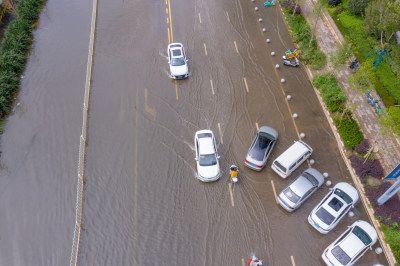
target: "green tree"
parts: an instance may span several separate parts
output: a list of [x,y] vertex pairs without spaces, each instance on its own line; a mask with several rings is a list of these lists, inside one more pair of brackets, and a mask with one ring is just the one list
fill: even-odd
[[372,0],[348,0],[348,7],[351,12],[356,15],[360,15],[364,14],[364,11],[365,9],[371,1]]
[[319,0],[314,6],[312,10],[312,17],[314,20],[314,22],[312,30],[312,33],[309,44],[310,46],[313,40],[315,35],[315,31],[321,15],[322,15],[324,8],[324,3],[321,1],[323,0]]
[[330,55],[330,61],[334,69],[338,69],[342,68],[350,56],[351,55],[351,51],[350,46],[347,42],[347,41],[342,42],[336,51]]
[[349,76],[348,82],[350,86],[350,88],[354,90],[354,89],[358,90],[362,92],[366,92],[367,90],[374,89],[373,83],[374,82],[370,83],[375,79],[374,66],[371,60],[367,60],[361,64],[360,69],[356,70],[351,76]]
[[396,31],[400,30],[400,2],[393,0],[378,0],[376,1],[372,1],[365,10],[365,21],[367,25],[367,31],[372,35],[381,39],[381,46],[384,51],[386,47],[385,43],[389,43]]

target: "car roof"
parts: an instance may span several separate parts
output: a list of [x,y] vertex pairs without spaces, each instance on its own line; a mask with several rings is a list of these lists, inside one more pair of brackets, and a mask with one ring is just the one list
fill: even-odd
[[313,187],[310,181],[302,175],[296,178],[296,179],[290,186],[291,190],[295,192],[297,195],[302,196],[310,189]]
[[[305,154],[309,149],[308,145],[301,141],[295,141],[289,148],[276,159],[280,163],[286,168],[288,168],[291,166],[288,164],[291,164],[296,161],[299,157],[299,154]],[[280,159],[284,158],[284,160]]]
[[212,138],[210,137],[203,137],[198,139],[199,145],[199,154],[214,154],[215,152]]
[[365,247],[365,244],[353,233],[351,233],[347,235],[347,236],[339,245],[342,249],[350,258],[354,258],[355,254],[356,256],[360,250]]

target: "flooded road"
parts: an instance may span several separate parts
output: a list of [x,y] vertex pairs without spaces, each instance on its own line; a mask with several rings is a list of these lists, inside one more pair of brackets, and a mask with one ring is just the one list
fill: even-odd
[[80,1],[57,1],[49,0],[40,18],[40,22],[34,36],[35,40],[23,79],[21,81],[21,89],[14,112],[9,118],[1,139],[1,149],[0,194],[1,199],[0,212],[2,216],[0,230],[0,265],[65,265],[69,263],[71,252],[71,244],[75,214],[77,162],[82,115],[82,97],[84,89],[87,55],[90,27],[91,4]]
[[[321,252],[354,221],[367,218],[360,203],[353,218],[347,217],[329,234],[324,236],[309,227],[307,215],[329,190],[325,185],[294,213],[288,214],[275,202],[274,189],[278,192],[307,167],[306,162],[286,180],[279,178],[269,167],[272,161],[304,133],[306,141],[314,150],[315,169],[328,173],[333,184],[344,180],[351,183],[351,178],[340,156],[336,142],[309,81],[304,68],[275,67],[285,50],[293,47],[284,23],[277,7],[264,8],[261,2],[237,1],[130,1],[108,2],[100,0],[98,7],[86,154],[83,220],[77,265],[178,265],[242,265],[254,252],[269,265],[322,265]],[[2,138],[1,207],[5,217],[0,233],[9,242],[1,241],[0,265],[63,265],[69,262],[75,218],[76,175],[89,35],[91,4],[74,1],[56,2],[50,0],[41,18],[34,49],[28,65],[15,113],[10,118]],[[193,139],[195,131],[210,128],[216,136],[223,175],[219,181],[207,184],[197,181]],[[270,125],[279,131],[278,142],[264,170],[258,173],[244,167],[244,158],[258,126]],[[183,42],[188,56],[190,76],[187,80],[175,81],[169,78],[166,49],[169,42]],[[230,191],[228,176],[228,166],[236,163],[240,169],[240,183]],[[385,264],[384,256],[370,251],[359,261],[359,265]],[[289,94],[293,97],[289,103],[284,98]],[[292,113],[300,116],[293,121]],[[261,9],[254,12],[256,4]]]

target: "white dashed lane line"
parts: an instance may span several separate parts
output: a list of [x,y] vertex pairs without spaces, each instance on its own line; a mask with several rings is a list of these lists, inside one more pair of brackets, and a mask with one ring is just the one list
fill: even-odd
[[249,89],[247,84],[247,80],[245,76],[243,79],[244,79],[244,83],[246,88],[247,93],[249,93]]
[[213,82],[214,81],[210,80],[211,87],[212,95],[215,95],[214,86],[213,87]]

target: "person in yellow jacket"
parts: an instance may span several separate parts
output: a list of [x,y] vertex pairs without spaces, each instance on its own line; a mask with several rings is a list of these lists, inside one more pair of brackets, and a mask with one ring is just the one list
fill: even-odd
[[236,165],[232,165],[230,168],[230,174],[232,182],[235,183],[238,181],[238,177],[237,177],[239,170],[237,166]]

